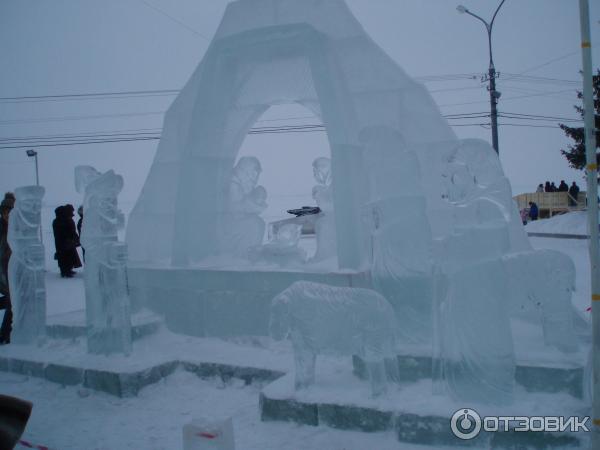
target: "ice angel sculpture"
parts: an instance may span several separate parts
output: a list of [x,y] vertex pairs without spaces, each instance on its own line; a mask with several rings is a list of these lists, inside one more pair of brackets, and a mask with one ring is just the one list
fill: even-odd
[[84,274],[86,301],[86,314],[88,345],[88,352],[106,354],[117,352],[129,354],[131,350],[131,329],[130,310],[126,278],[127,244],[118,241],[118,230],[124,226],[124,217],[117,205],[117,196],[123,187],[123,178],[110,170],[102,174],[88,166],[78,166],[75,170],[76,187],[80,193],[84,191],[84,217],[82,229],[81,243],[86,250],[86,264]]
[[10,291],[13,308],[13,329],[12,342],[17,343],[40,343],[45,337],[46,301],[44,263],[44,248],[40,241],[41,205],[45,189],[39,186],[25,186],[15,189],[16,204],[9,217],[8,236],[8,242],[12,251],[11,257],[9,261],[8,272]]

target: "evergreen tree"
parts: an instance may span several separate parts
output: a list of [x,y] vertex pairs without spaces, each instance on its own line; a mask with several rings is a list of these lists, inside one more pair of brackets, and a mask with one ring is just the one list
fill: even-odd
[[[585,142],[584,131],[583,127],[576,128],[568,126],[564,124],[559,124],[559,126],[569,138],[573,140],[574,144],[568,146],[567,150],[561,148],[561,153],[566,157],[571,167],[578,170],[584,170],[586,165]],[[594,100],[595,118],[596,140],[596,149],[600,148],[600,70],[598,70],[596,75],[593,76],[593,86]],[[583,118],[584,111],[582,106],[574,106],[579,115]],[[583,92],[577,91],[577,98],[583,101]],[[596,160],[600,165],[600,155],[596,150]]]

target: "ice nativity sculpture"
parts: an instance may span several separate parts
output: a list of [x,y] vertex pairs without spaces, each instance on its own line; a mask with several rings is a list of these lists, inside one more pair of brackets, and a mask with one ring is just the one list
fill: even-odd
[[8,275],[13,313],[13,327],[12,342],[22,344],[41,344],[46,336],[46,302],[44,252],[44,248],[40,240],[41,210],[45,188],[38,186],[24,186],[14,190],[16,199],[15,206],[10,214],[7,239],[12,252],[8,266]]
[[[511,320],[521,320],[543,331],[544,342],[567,353],[578,346],[573,324],[575,314],[570,301],[574,283],[572,262],[563,254],[534,251],[529,243],[497,155],[486,141],[457,138],[424,86],[411,78],[370,38],[342,0],[242,0],[230,2],[205,56],[165,115],[162,137],[145,184],[130,217],[127,232],[131,267],[138,268],[131,282],[132,291],[147,296],[146,302],[165,314],[169,328],[196,335],[267,334],[271,300],[299,279],[374,290],[391,305],[396,317],[396,345],[432,348],[437,384],[460,398],[510,399],[514,384],[516,336],[511,334]],[[299,230],[292,221],[263,245],[265,223],[261,217],[267,194],[259,187],[260,162],[253,157],[236,160],[242,142],[254,123],[274,104],[299,103],[317,116],[326,129],[332,158],[314,162],[317,185],[312,193],[323,214],[316,221],[318,248],[315,260],[332,256],[335,263],[320,274],[311,260],[293,272],[254,271],[246,278],[242,272],[204,263],[232,253],[257,260],[285,248],[294,249]],[[198,321],[189,318],[189,311],[201,311],[211,316]],[[309,321],[317,309],[302,313]],[[168,306],[159,298],[175,298]],[[344,333],[332,326],[330,333]]]
[[130,354],[131,348],[131,318],[126,276],[127,246],[118,240],[118,230],[124,227],[124,216],[118,208],[117,197],[123,187],[123,178],[110,170],[102,174],[90,166],[76,166],[75,171],[75,180],[76,190],[84,195],[83,208],[84,212],[81,235],[81,243],[85,251],[85,265],[84,276],[86,307],[87,344],[89,353],[103,354],[118,353]]

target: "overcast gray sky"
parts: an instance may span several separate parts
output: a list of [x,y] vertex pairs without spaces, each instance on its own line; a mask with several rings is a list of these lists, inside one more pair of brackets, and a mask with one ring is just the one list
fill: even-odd
[[[224,0],[0,0],[0,98],[152,90],[180,90],[201,59],[228,3]],[[500,0],[347,0],[350,7],[372,38],[408,73],[424,82],[444,114],[489,112],[488,93],[479,78],[487,69],[488,57],[486,33],[480,22],[455,10],[459,2],[489,20]],[[500,112],[578,119],[573,107],[577,89],[581,89],[581,60],[578,1],[574,0],[507,0],[496,20],[493,33],[494,61],[499,72]],[[171,91],[157,95],[114,98],[46,99],[42,101],[0,101],[0,147],[7,146],[5,138],[124,131],[147,132],[161,129],[163,113],[175,96]],[[73,166],[88,163],[103,171],[112,168],[125,176],[126,186],[122,199],[134,202],[143,183],[157,145],[157,140],[105,144],[39,147],[41,184],[47,187],[46,204],[80,201],[73,187]],[[570,143],[556,124],[562,120],[500,119],[500,159],[516,193],[531,191],[543,181],[582,181],[581,173],[570,170],[559,150]],[[328,149],[324,133],[250,136],[241,151],[273,159],[263,174],[268,190],[280,189],[283,194],[294,195],[299,188],[286,182],[301,162],[284,155],[280,149],[292,152],[310,148],[306,161]],[[0,192],[35,182],[33,164],[22,149],[0,149]],[[491,138],[489,128],[478,125],[487,119],[451,120],[459,137]],[[591,1],[594,67],[600,66],[600,1]],[[274,108],[263,121],[299,115],[302,111]],[[292,120],[276,124],[295,124]]]

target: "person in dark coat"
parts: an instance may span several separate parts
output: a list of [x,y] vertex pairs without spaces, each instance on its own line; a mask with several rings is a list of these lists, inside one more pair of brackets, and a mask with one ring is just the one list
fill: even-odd
[[558,188],[558,192],[568,192],[569,188],[569,187],[565,182],[564,180],[561,180],[560,184]]
[[577,206],[577,202],[578,196],[580,189],[576,183],[577,182],[573,182],[568,191],[570,196],[569,199],[569,205],[572,206]]
[[[84,206],[80,205],[77,210],[79,217],[77,224],[77,233],[79,237],[79,241],[81,244],[81,236],[83,217],[83,207]],[[85,247],[84,249],[82,245],[81,248],[83,257],[84,263],[85,261]]]
[[56,252],[55,257],[58,263],[60,271],[62,277],[71,278],[75,273],[72,269],[82,267],[76,248],[79,244],[79,238],[77,234],[75,224],[73,220],[74,213],[74,209],[72,205],[66,205],[55,208],[56,217],[53,222],[53,228]]
[[549,181],[546,181],[544,187],[544,192],[551,192],[551,185]]
[[5,194],[4,198],[0,204],[0,295],[3,295],[0,299],[0,308],[5,310],[4,316],[0,328],[0,345],[10,343],[10,337],[12,329],[12,308],[8,280],[8,263],[11,255],[11,251],[7,239],[9,215],[14,206],[15,200],[14,194],[9,192]]
[[538,208],[537,204],[534,202],[529,202],[529,217],[530,217],[532,221],[538,220],[539,211]]
[[554,182],[551,182],[550,188],[550,192],[557,192],[558,190],[558,188],[556,187]]

